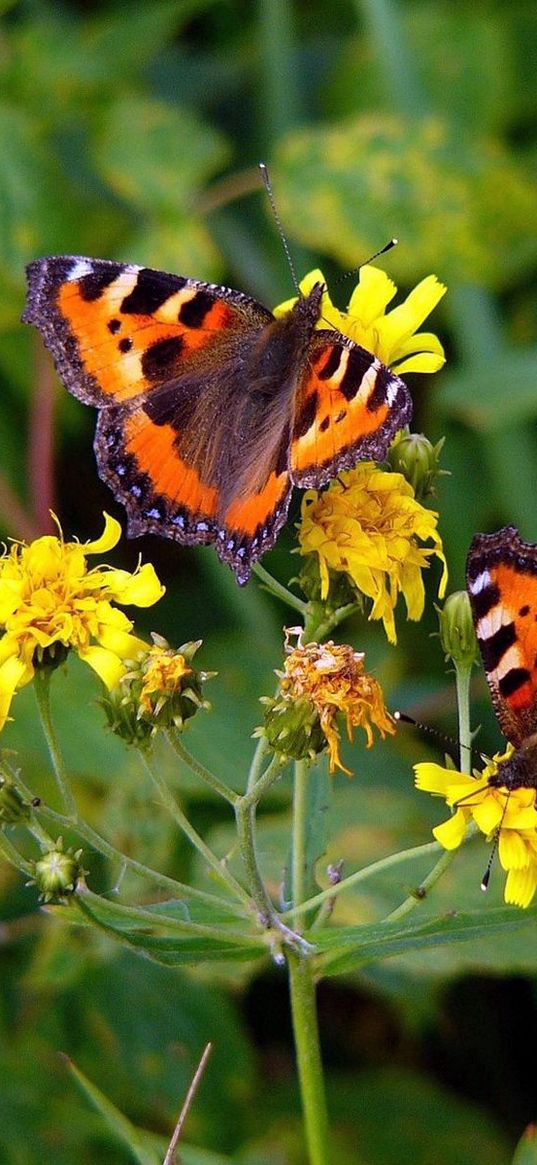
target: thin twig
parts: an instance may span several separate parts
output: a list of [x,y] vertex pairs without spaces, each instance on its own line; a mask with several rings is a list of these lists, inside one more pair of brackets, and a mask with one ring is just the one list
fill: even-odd
[[212,1044],[210,1041],[206,1046],[188,1090],[164,1160],[163,1165],[175,1165],[176,1159],[175,1154],[182,1131],[203,1075],[208,1058],[212,1049]]

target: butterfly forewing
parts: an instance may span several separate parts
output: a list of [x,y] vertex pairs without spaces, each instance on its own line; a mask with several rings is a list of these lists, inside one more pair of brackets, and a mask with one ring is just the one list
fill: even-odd
[[514,527],[506,527],[493,534],[475,536],[469,553],[467,567],[467,581],[478,641],[498,720],[506,737],[517,746],[534,733],[537,725],[537,546],[522,540]]

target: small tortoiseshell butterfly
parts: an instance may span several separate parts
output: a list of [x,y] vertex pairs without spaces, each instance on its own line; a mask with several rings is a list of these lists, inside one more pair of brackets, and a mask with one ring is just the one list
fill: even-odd
[[220,559],[230,564],[240,584],[247,582],[252,564],[273,544],[287,516],[292,487],[317,487],[361,459],[382,460],[395,433],[411,419],[411,401],[405,384],[370,353],[335,330],[316,330],[324,287],[318,283],[281,318],[239,291],[142,267],[72,256],[39,259],[28,266],[29,293],[23,320],[38,327],[69,392],[100,410],[94,443],[99,473],[127,510],[129,536],[152,532],[188,545],[214,542]]
[[473,540],[467,562],[467,584],[479,646],[497,717],[503,733],[517,749],[512,757],[501,764],[497,775],[489,779],[490,786],[512,789],[524,787],[537,789],[537,545],[523,541],[514,527],[508,526],[490,535],[477,534]]

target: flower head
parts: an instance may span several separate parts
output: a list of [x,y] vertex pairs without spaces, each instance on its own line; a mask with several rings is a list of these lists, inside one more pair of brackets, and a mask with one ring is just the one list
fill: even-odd
[[58,838],[55,848],[44,853],[42,858],[34,863],[34,876],[27,885],[35,884],[39,892],[40,900],[44,902],[67,905],[70,898],[74,893],[81,878],[87,873],[80,864],[82,849],[75,850],[72,846],[64,851],[63,838]]
[[[386,308],[398,292],[396,286],[383,270],[367,264],[360,268],[359,281],[350,298],[347,312],[341,312],[332,303],[327,289],[323,296],[318,327],[324,328],[332,326],[376,356],[400,375],[406,372],[432,373],[440,369],[445,362],[444,350],[438,338],[432,333],[416,331],[447,291],[434,275],[428,276],[417,285],[402,304],[386,313]],[[300,283],[300,291],[306,297],[315,283],[327,284],[322,272],[318,269],[308,273]],[[278,306],[273,312],[277,316],[285,314],[296,301],[296,297]]]
[[134,657],[148,646],[131,633],[133,624],[123,612],[112,606],[112,602],[143,607],[154,604],[165,592],[151,564],[140,565],[133,573],[103,565],[88,568],[86,556],[106,552],[118,543],[121,532],[119,522],[105,514],[105,527],[101,538],[83,545],[77,542],[65,542],[62,535],[41,537],[30,544],[14,543],[0,558],[0,659],[0,729],[4,726],[15,690],[32,680],[36,667],[53,666],[71,648],[97,672],[108,688],[113,687],[124,669],[123,660]]
[[144,645],[144,651],[124,672],[114,690],[102,700],[110,727],[127,742],[142,745],[149,742],[159,728],[174,728],[182,730],[186,722],[201,708],[211,708],[202,693],[202,684],[216,673],[199,671],[191,665],[202,640],[187,643],[175,651],[163,637],[152,632],[153,646]]
[[504,897],[506,902],[526,907],[530,904],[537,889],[537,809],[535,805],[535,789],[526,787],[512,788],[490,784],[497,779],[501,766],[514,755],[511,744],[503,755],[495,755],[482,771],[472,776],[429,763],[420,763],[415,766],[417,788],[444,797],[448,806],[457,810],[448,820],[432,830],[436,839],[446,850],[456,849],[463,841],[468,823],[472,820],[489,841],[499,830],[498,851],[500,862],[507,875]]
[[377,727],[382,737],[395,731],[394,722],[385,707],[382,691],[377,680],[366,672],[363,663],[364,655],[354,651],[349,645],[336,645],[330,641],[324,644],[309,643],[291,650],[284,661],[284,672],[278,673],[280,680],[280,694],[276,699],[266,701],[268,707],[263,731],[277,752],[298,758],[315,755],[328,745],[330,774],[337,768],[349,774],[339,758],[340,735],[337,719],[340,713],[344,718],[349,740],[353,740],[353,729],[364,728],[368,748],[373,744],[373,724]]
[[[447,568],[437,527],[438,514],[425,508],[415,499],[412,487],[401,474],[384,471],[372,462],[362,462],[352,470],[340,473],[323,494],[311,489],[304,494],[299,532],[300,554],[318,554],[321,583],[321,598],[327,599],[330,583],[330,571],[344,572],[355,589],[372,600],[371,619],[382,619],[389,642],[396,642],[394,612],[399,593],[404,595],[409,619],[418,620],[424,609],[424,588],[421,571],[428,566],[431,555],[436,555],[444,565],[438,593],[444,595],[447,578]],[[419,544],[432,541],[430,548]]]

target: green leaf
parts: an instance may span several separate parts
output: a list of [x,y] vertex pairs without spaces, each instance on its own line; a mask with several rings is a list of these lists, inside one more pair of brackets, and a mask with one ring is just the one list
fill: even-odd
[[68,1061],[68,1067],[84,1094],[101,1114],[117,1140],[127,1146],[138,1165],[161,1165],[161,1158],[144,1143],[144,1137],[139,1131],[80,1070],[73,1062]]
[[389,271],[408,282],[434,271],[446,281],[462,278],[492,287],[505,287],[513,277],[531,269],[537,255],[537,241],[533,228],[537,213],[537,193],[526,168],[497,143],[465,137],[444,118],[431,116],[406,122],[401,116],[371,113],[327,127],[314,126],[288,134],[277,149],[274,179],[286,230],[302,242],[348,266],[365,261],[390,234],[398,237],[402,244],[390,254]]
[[[441,388],[437,388],[434,395],[436,407],[443,414],[461,421],[486,435],[504,428],[506,421],[526,423],[537,415],[535,385],[537,381],[537,349],[526,348],[521,350],[505,348],[494,354],[494,359],[486,364],[474,364],[466,369],[443,373]],[[510,389],[506,394],[506,384]]]
[[537,1128],[534,1123],[527,1127],[518,1144],[512,1161],[512,1165],[537,1165]]
[[195,216],[195,197],[209,177],[224,165],[230,153],[223,137],[187,108],[173,108],[160,101],[131,94],[115,101],[103,114],[94,143],[94,153],[97,169],[115,192],[129,203],[152,216],[176,214],[178,210],[187,210]]
[[[436,1165],[505,1165],[508,1158],[508,1143],[500,1123],[483,1107],[470,1103],[462,1096],[435,1081],[433,1072],[428,1075],[395,1065],[373,1070],[365,1070],[346,1075],[338,1072],[328,1083],[328,1101],[336,1128],[350,1129],[354,1145],[368,1148],[365,1157],[358,1158],[371,1165]],[[348,1161],[353,1165],[357,1158],[350,1154]]]
[[207,279],[216,282],[222,277],[223,260],[209,232],[202,221],[191,214],[178,211],[172,215],[150,220],[143,228],[132,231],[121,245],[115,248],[115,255],[126,262],[135,262],[165,271],[179,272],[198,278],[202,275]]
[[75,902],[84,918],[123,944],[137,950],[155,961],[169,967],[222,959],[248,961],[264,955],[268,949],[262,937],[252,934],[247,922],[242,931],[237,928],[237,921],[226,912],[221,915],[214,912],[212,923],[197,923],[185,918],[186,909],[183,901],[166,910],[162,905],[140,909],[108,901],[88,891],[80,891]]
[[450,944],[472,942],[476,944],[492,937],[530,930],[534,932],[537,915],[537,907],[523,911],[510,907],[464,913],[453,912],[444,916],[424,920],[378,924],[372,926],[339,928],[337,932],[315,933],[312,937],[320,952],[319,960],[324,974],[330,975],[347,973],[372,961]]

